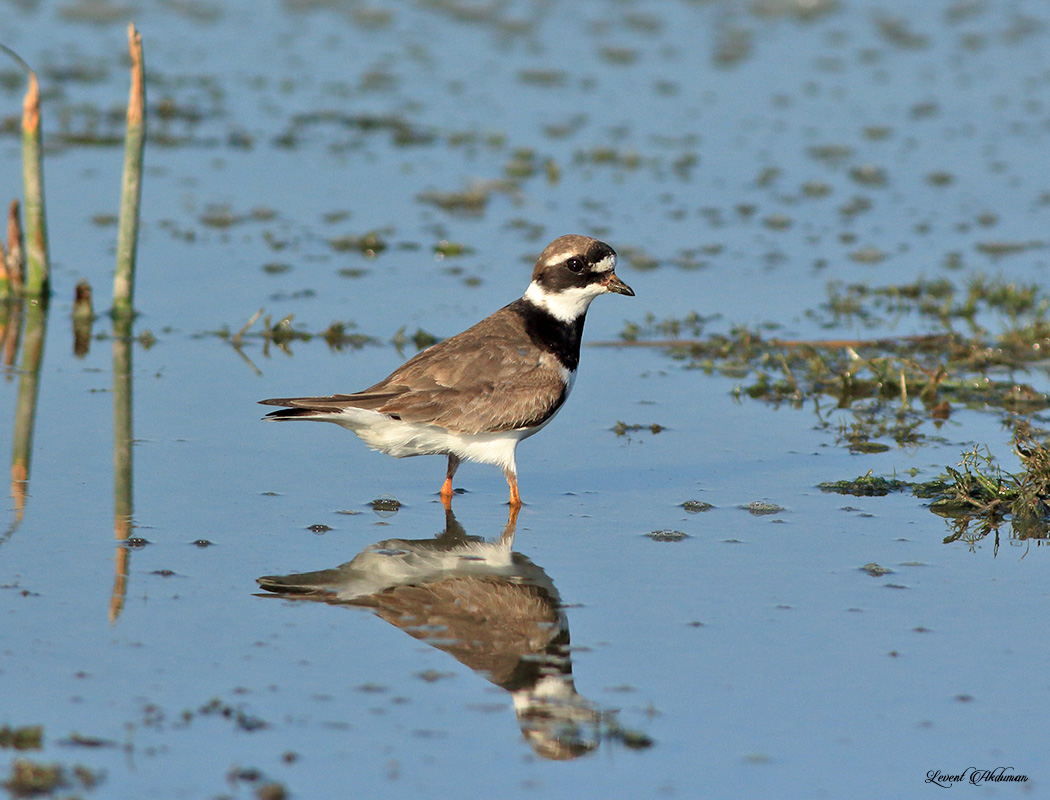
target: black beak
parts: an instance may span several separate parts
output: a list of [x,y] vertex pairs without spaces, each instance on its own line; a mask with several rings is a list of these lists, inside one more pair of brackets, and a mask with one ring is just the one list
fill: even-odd
[[608,277],[602,282],[607,291],[628,296],[635,296],[635,292],[614,273],[610,272]]

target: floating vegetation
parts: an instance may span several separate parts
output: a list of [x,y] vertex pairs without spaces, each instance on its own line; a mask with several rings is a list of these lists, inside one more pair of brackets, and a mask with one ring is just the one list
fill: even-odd
[[656,423],[648,424],[628,424],[622,421],[618,421],[611,429],[617,436],[624,436],[632,432],[648,431],[656,435],[666,429],[662,426]]
[[643,160],[640,154],[634,151],[622,151],[614,147],[606,146],[598,146],[586,151],[578,151],[574,154],[573,161],[578,164],[601,165],[610,165],[625,169],[632,170],[642,166]]
[[329,245],[337,252],[355,251],[366,257],[371,258],[386,250],[389,245],[384,236],[384,232],[378,231],[371,231],[359,236],[348,235],[334,238],[329,240]]
[[456,257],[466,255],[474,252],[473,248],[462,243],[450,241],[443,239],[433,245],[433,251],[438,258],[445,258]]
[[873,577],[881,577],[893,573],[893,570],[882,566],[876,563],[870,563],[860,567],[860,570]]
[[19,757],[12,763],[10,776],[0,784],[14,797],[27,797],[51,794],[60,789],[78,788],[89,790],[95,788],[101,779],[101,775],[81,765],[68,768],[58,764],[46,764]]
[[678,542],[688,538],[688,534],[681,531],[668,529],[655,530],[644,535],[654,541],[661,542]]
[[[361,333],[351,332],[354,324],[350,322],[333,322],[325,329],[315,333],[292,327],[293,313],[274,321],[270,315],[263,317],[264,312],[260,308],[241,329],[234,333],[225,327],[205,334],[226,340],[239,351],[246,340],[261,340],[264,345],[264,355],[268,355],[268,347],[273,345],[289,353],[288,345],[295,341],[308,342],[316,338],[324,340],[331,349],[339,351],[347,348],[360,349],[370,344],[378,344],[379,340]],[[257,331],[254,326],[262,317],[262,324]]]
[[391,115],[348,114],[332,111],[322,111],[299,114],[294,117],[290,127],[275,140],[275,144],[282,147],[296,147],[305,131],[318,127],[331,126],[365,134],[383,133],[389,135],[391,143],[396,146],[412,146],[429,145],[437,140],[437,134],[431,130],[414,124],[403,118]]
[[917,497],[931,500],[931,510],[951,520],[952,532],[945,541],[977,541],[997,531],[1007,521],[1015,539],[1050,539],[1050,444],[1038,440],[1035,425],[1050,423],[1050,397],[1046,364],[1050,346],[1050,298],[1037,284],[1020,284],[977,276],[961,287],[946,279],[885,286],[830,284],[826,301],[806,316],[823,328],[874,328],[909,319],[911,328],[927,332],[903,336],[843,339],[788,340],[768,336],[768,331],[734,326],[726,333],[706,333],[708,319],[694,313],[686,318],[628,323],[616,345],[661,347],[687,367],[739,380],[732,394],[738,401],[757,400],[773,406],[812,407],[822,429],[834,435],[835,443],[855,453],[876,454],[895,449],[913,449],[933,441],[945,441],[937,433],[959,408],[1000,415],[1004,426],[1013,433],[1014,447],[1024,469],[1016,475],[1000,470],[987,448],[973,448],[935,480],[919,483],[872,475],[820,484],[822,491],[871,497],[909,491]]
[[852,167],[849,171],[849,175],[851,179],[860,184],[875,187],[880,187],[884,186],[888,183],[888,179],[885,170],[877,165],[867,164],[863,164]]
[[449,192],[429,191],[420,193],[417,198],[420,202],[435,206],[449,213],[468,216],[479,216],[483,214],[487,206],[491,194],[495,186],[490,183],[476,183],[463,190],[456,192]]
[[520,69],[517,76],[519,82],[525,85],[546,88],[561,88],[568,82],[568,74],[561,70],[545,68]]
[[394,515],[401,509],[402,505],[395,497],[388,495],[383,495],[368,503],[373,510],[379,517],[389,517]]
[[999,528],[1009,521],[1011,537],[1017,540],[1034,540],[1050,543],[1050,440],[1038,441],[1028,424],[1019,424],[1014,433],[1014,448],[1023,468],[1018,474],[1002,471],[987,448],[975,447],[963,453],[957,468],[946,466],[944,474],[929,482],[911,482],[866,475],[851,481],[838,481],[819,484],[821,491],[858,496],[883,496],[890,493],[909,491],[916,497],[931,499],[930,510],[949,520],[951,531],[944,542],[966,541],[972,545],[993,533],[996,552],[999,545]]
[[902,491],[910,485],[906,482],[873,475],[870,473],[852,480],[842,480],[834,482],[823,483],[818,486],[822,491],[854,496],[883,496],[896,492]]
[[999,241],[989,241],[976,243],[976,249],[982,253],[997,258],[1005,256],[1024,252],[1033,249],[1039,249],[1045,247],[1045,243],[1038,241],[1021,242]]
[[948,480],[943,492],[930,506],[932,511],[953,520],[953,533],[946,538],[946,542],[961,540],[973,543],[994,532],[996,550],[999,543],[998,531],[1001,524],[1009,520],[1012,537],[1021,540],[1050,540],[1050,443],[1036,441],[1028,429],[1022,427],[1015,431],[1014,448],[1021,461],[1022,470],[1016,474],[1006,472],[996,465],[990,452],[976,448],[964,454],[958,470],[946,467]]
[[740,506],[740,508],[747,511],[753,515],[758,516],[766,516],[778,514],[786,510],[782,507],[773,503],[762,501],[753,501],[744,505]]
[[[702,333],[707,322],[717,318],[717,316],[705,317],[694,312],[681,319],[673,318],[660,321],[653,315],[649,313],[641,324],[628,322],[620,335],[623,342],[632,343],[658,336],[673,340],[699,337]],[[664,342],[673,347],[675,342]]]
[[875,264],[880,263],[885,260],[889,255],[877,247],[866,246],[858,249],[849,254],[849,258],[857,263],[866,264]]
[[402,326],[397,332],[391,340],[391,342],[399,352],[404,350],[409,343],[413,344],[417,350],[422,350],[437,343],[441,339],[426,331],[418,329],[410,336],[406,334],[406,326]]
[[642,323],[629,323],[621,333],[622,345],[662,347],[689,367],[740,379],[734,397],[800,408],[812,403],[823,427],[836,434],[836,443],[856,452],[877,452],[922,444],[958,407],[999,411],[1008,422],[1050,409],[1050,395],[1017,376],[1037,368],[1050,351],[1050,298],[1035,285],[1021,285],[978,277],[961,289],[944,279],[874,288],[864,285],[830,284],[826,302],[806,315],[822,327],[870,328],[911,317],[927,334],[861,339],[795,340],[768,337],[766,331],[734,326],[728,333],[704,333],[710,319],[693,314],[683,318],[658,321],[650,316]]
[[43,726],[35,725],[12,728],[5,724],[0,727],[0,749],[7,748],[18,750],[41,749],[43,745]]
[[238,729],[249,733],[270,727],[270,723],[255,716],[246,713],[242,708],[234,706],[218,698],[214,698],[207,703],[198,708],[197,713],[204,716],[215,715],[231,721]]

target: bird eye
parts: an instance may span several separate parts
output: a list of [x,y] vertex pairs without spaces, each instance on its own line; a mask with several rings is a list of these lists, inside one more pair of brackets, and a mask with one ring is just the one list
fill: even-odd
[[582,260],[576,257],[572,257],[565,264],[568,270],[574,273],[578,273],[584,270],[584,264]]

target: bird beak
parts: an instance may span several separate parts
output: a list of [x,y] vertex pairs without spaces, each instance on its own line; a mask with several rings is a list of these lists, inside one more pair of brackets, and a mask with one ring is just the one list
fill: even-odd
[[608,277],[604,280],[602,284],[607,292],[617,293],[628,296],[635,296],[635,292],[617,276],[611,271]]

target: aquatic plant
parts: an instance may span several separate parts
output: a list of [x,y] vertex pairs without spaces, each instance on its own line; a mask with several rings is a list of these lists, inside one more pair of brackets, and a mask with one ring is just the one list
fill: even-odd
[[[689,367],[740,379],[733,396],[797,408],[812,405],[825,428],[835,431],[837,443],[853,450],[869,452],[888,449],[889,445],[875,446],[877,439],[890,439],[899,447],[917,444],[926,437],[925,428],[942,424],[957,406],[1002,412],[1007,423],[1050,408],[1050,395],[1004,372],[1003,367],[1021,373],[1036,369],[1050,346],[1049,297],[1035,285],[1021,285],[977,276],[961,289],[946,279],[880,287],[830,284],[826,302],[806,315],[824,328],[884,326],[889,318],[913,317],[925,333],[867,338],[795,340],[769,336],[767,331],[743,327],[705,334],[705,326],[713,320],[694,313],[681,319],[657,320],[650,316],[640,323],[627,323],[619,342],[597,343],[602,345],[659,347]],[[850,412],[851,421],[832,426],[825,401],[831,400],[831,410]]]
[[131,84],[127,114],[127,123],[117,248],[117,257],[113,296],[113,312],[115,316],[127,316],[133,314],[133,298],[142,178],[142,169],[146,130],[144,65],[141,36],[132,22],[128,27],[129,51],[132,63],[131,74]]
[[[19,55],[0,43],[0,49],[16,61],[28,77],[28,86],[23,102],[23,110],[21,127],[25,223],[23,243],[20,230],[18,235],[20,252],[23,245],[26,270],[23,283],[19,273],[11,280],[11,263],[5,263],[4,276],[0,283],[0,295],[14,289],[28,297],[46,297],[49,292],[49,267],[43,177],[40,90],[37,75]],[[17,223],[16,206],[12,206],[12,215],[9,219],[9,253],[11,245],[11,218]]]
[[660,347],[687,367],[739,379],[732,395],[739,401],[756,400],[773,406],[812,407],[821,428],[833,434],[836,444],[858,453],[879,453],[896,448],[915,448],[938,438],[936,432],[958,407],[1000,414],[1023,468],[1017,475],[1000,470],[987,446],[972,448],[935,480],[919,483],[872,475],[820,484],[821,490],[859,496],[881,496],[904,490],[931,501],[930,510],[952,520],[952,532],[945,541],[982,539],[1008,521],[1015,539],[1050,539],[1050,446],[1032,425],[1050,406],[1050,394],[1016,378],[1024,375],[1038,385],[1046,379],[1038,373],[1050,347],[1050,297],[1038,286],[976,276],[961,287],[945,279],[879,287],[830,284],[826,301],[806,315],[825,328],[885,326],[887,319],[915,318],[915,327],[928,332],[901,336],[846,339],[794,340],[771,337],[764,331],[735,326],[725,333],[703,333],[708,320],[694,314],[682,319],[628,323],[619,341],[601,345]]
[[930,510],[948,520],[951,530],[944,542],[967,541],[972,545],[990,535],[994,537],[994,549],[999,549],[999,527],[1009,522],[1010,536],[1017,540],[1050,541],[1050,439],[1039,439],[1029,425],[1020,423],[1014,432],[1013,447],[1023,466],[1019,473],[1007,472],[997,465],[988,447],[975,446],[962,453],[961,460],[955,467],[946,466],[943,474],[931,481],[911,482],[868,474],[855,479],[823,483],[818,486],[822,491],[855,496],[883,496],[891,493],[909,491],[917,497],[931,499]]

